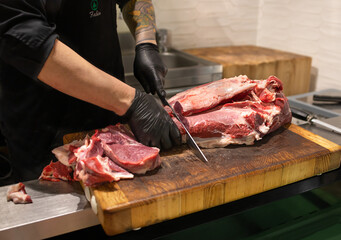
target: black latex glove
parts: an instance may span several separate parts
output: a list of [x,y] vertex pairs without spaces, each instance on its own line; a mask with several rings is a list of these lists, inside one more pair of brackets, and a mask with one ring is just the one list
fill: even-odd
[[165,92],[163,88],[164,84],[164,79],[168,70],[166,66],[163,62],[159,54],[159,51],[157,45],[150,43],[143,43],[136,46],[135,50],[134,71],[134,76],[140,83],[143,87],[146,93],[150,93],[153,94],[157,93],[159,97],[161,96],[165,96]]
[[161,105],[157,103],[153,96],[149,95],[138,90],[137,90],[132,104],[123,118],[129,125],[131,129],[138,141],[145,145],[150,146],[157,147],[165,150],[169,149],[173,146],[181,144],[181,136],[178,128],[174,122],[168,114]]

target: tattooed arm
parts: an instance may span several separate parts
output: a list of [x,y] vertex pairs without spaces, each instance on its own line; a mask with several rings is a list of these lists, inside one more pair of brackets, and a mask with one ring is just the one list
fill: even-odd
[[163,88],[165,78],[167,71],[166,65],[162,61],[156,43],[156,32],[154,8],[151,0],[131,0],[122,8],[123,17],[131,32],[135,38],[136,42],[134,66],[134,74],[143,87],[145,92],[155,94],[156,92],[159,97],[167,95]]
[[134,37],[136,41],[136,45],[143,43],[151,43],[156,44],[155,35],[156,32],[154,8],[151,0],[131,0],[123,7],[122,11],[123,17],[126,23]]

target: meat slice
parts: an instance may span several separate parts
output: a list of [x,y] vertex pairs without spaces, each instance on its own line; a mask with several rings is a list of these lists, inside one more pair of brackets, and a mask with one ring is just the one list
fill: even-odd
[[111,160],[107,157],[102,157],[98,154],[96,157],[84,158],[78,161],[75,168],[74,175],[74,179],[83,182],[87,186],[94,186],[106,182],[118,181],[121,179],[131,179],[135,176],[117,165]]
[[148,171],[152,170],[160,166],[161,162],[159,155],[159,150],[156,148],[150,148],[141,144],[130,145],[114,144],[116,143],[108,144],[103,143],[103,148],[107,156],[108,156],[116,163],[133,173],[140,174],[144,174]]
[[72,179],[71,175],[73,171],[72,168],[63,164],[59,161],[55,162],[51,161],[50,164],[45,167],[42,172],[39,178],[39,179],[52,181],[57,182],[61,180],[66,181],[71,181]]
[[[274,131],[286,123],[291,122],[291,114],[287,98],[281,92],[283,88],[282,83],[278,78],[271,76],[265,80],[246,80],[245,84],[249,86],[248,82],[256,83],[245,96],[245,91],[240,95],[235,91],[236,95],[231,95],[231,101],[227,103],[219,105],[211,109],[191,115],[181,116],[184,111],[182,107],[186,106],[187,112],[191,112],[190,106],[192,102],[174,102],[174,109],[178,112],[186,126],[197,142],[199,146],[205,148],[224,147],[230,144],[245,144],[249,145],[253,144],[255,140],[259,140],[265,135]],[[197,86],[193,93],[187,90],[189,94],[202,94],[202,98],[205,99],[207,89],[204,84],[202,92]],[[186,133],[177,120],[173,118],[177,125],[183,135]],[[198,109],[197,103],[192,107]],[[233,78],[225,81],[236,81]],[[207,93],[209,96],[213,93]]]
[[[181,107],[180,112],[182,116],[187,116],[196,113],[211,109],[218,105],[232,100],[230,99],[237,100],[243,98],[252,90],[254,89],[258,82],[253,80],[248,79],[246,75],[232,78],[224,79],[212,82],[189,89],[183,92],[177,94],[168,100],[170,104],[173,108],[176,101]],[[170,112],[167,107],[166,108],[167,111]]]
[[148,171],[152,170],[160,166],[161,162],[159,155],[159,149],[157,148],[145,146],[137,141],[136,140],[131,132],[121,124],[119,124],[114,126],[110,126],[106,128],[96,132],[94,136],[101,139],[102,146],[105,154],[107,156],[117,164],[123,168],[133,173],[140,174],[144,174]]
[[17,183],[17,184],[9,186],[8,190],[7,191],[7,201],[12,201],[16,204],[22,204],[31,203],[33,202],[30,196],[26,193],[25,186],[22,182]]

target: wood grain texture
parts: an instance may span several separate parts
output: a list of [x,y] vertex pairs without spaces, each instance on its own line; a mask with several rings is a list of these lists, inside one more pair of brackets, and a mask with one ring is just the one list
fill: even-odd
[[223,67],[223,77],[226,78],[242,75],[246,75],[252,79],[265,79],[272,75],[274,75],[281,79],[284,85],[284,93],[288,96],[308,92],[310,86],[311,57],[296,54],[272,49],[255,46],[229,46],[225,47],[215,47],[191,49],[183,50],[188,53],[222,65]]
[[141,176],[137,176],[132,180],[122,180],[116,183],[110,183],[91,189],[97,200],[98,217],[107,235],[113,235],[137,228],[146,226],[230,202],[314,176],[340,167],[341,146],[294,125],[290,124],[266,136],[261,140],[250,146],[242,145],[232,145],[224,148],[208,149],[202,150],[209,160],[208,164],[201,162],[185,145],[161,154],[162,163],[160,168]]

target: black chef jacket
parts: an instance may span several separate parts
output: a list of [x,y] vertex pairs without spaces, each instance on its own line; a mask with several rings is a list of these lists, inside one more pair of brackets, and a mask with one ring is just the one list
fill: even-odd
[[115,123],[120,119],[114,113],[66,95],[46,85],[37,79],[38,74],[52,49],[56,38],[66,44],[95,66],[124,81],[124,74],[118,38],[116,30],[116,3],[121,7],[129,0],[15,0],[0,0],[0,129],[6,139],[16,178],[21,181],[38,178],[43,168],[52,160],[51,150],[55,147],[62,145],[62,135],[68,133],[103,127]]

